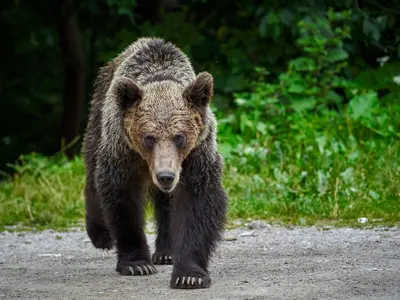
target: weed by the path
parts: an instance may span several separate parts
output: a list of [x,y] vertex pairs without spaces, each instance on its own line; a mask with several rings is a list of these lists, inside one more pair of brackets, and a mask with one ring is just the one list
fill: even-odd
[[21,162],[15,166],[16,173],[0,184],[0,226],[11,225],[33,226],[40,228],[65,228],[82,221],[84,214],[84,200],[83,196],[84,178],[84,172],[83,161],[78,157],[71,161],[67,161],[64,157],[49,158],[34,154],[21,157]]
[[328,134],[294,143],[288,140],[267,143],[265,147],[254,146],[247,150],[248,154],[230,159],[224,181],[230,198],[230,207],[229,214],[231,218],[260,218],[278,220],[301,225],[308,225],[317,221],[336,222],[355,225],[358,218],[363,217],[385,224],[394,224],[400,221],[400,144],[395,142],[389,143],[376,141],[369,143],[358,143],[351,137],[346,142],[339,141]]

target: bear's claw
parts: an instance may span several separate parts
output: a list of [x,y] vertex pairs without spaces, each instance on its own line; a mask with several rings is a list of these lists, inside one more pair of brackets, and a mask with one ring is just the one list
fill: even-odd
[[171,288],[182,289],[191,289],[202,288],[206,288],[210,287],[211,281],[209,277],[207,276],[202,277],[192,276],[179,276],[171,279]]
[[156,265],[162,265],[169,264],[173,264],[173,259],[172,255],[168,254],[168,251],[164,252],[158,252],[158,251],[154,253],[152,257],[152,262]]
[[122,261],[118,263],[117,268],[117,272],[118,272],[122,275],[129,276],[127,275],[132,275],[136,276],[138,275],[143,276],[147,275],[156,274],[157,272],[156,268],[150,263],[146,261]]

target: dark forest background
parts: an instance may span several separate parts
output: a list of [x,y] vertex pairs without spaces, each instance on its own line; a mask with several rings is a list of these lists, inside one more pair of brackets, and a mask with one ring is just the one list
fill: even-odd
[[[157,36],[173,42],[189,56],[197,72],[209,71],[215,78],[215,96],[212,103],[218,122],[218,147],[225,161],[224,186],[229,196],[229,219],[257,218],[303,225],[319,222],[330,222],[363,226],[370,224],[397,224],[400,220],[400,0],[322,0],[276,1],[146,0],[5,0],[0,3],[1,66],[0,71],[0,176],[0,227],[20,225],[29,227],[58,228],[83,223],[85,213],[83,194],[85,168],[80,154],[83,130],[86,124],[93,83],[99,68],[141,36]],[[367,223],[357,223],[360,217],[368,219]]]
[[[305,18],[315,18],[325,15],[329,8],[339,11],[352,10],[352,15],[346,22],[351,31],[351,39],[344,41],[348,66],[343,74],[346,79],[353,79],[380,66],[379,58],[387,56],[392,58],[387,67],[386,80],[373,73],[369,74],[369,81],[362,82],[367,86],[375,85],[383,95],[398,88],[394,82],[387,82],[394,68],[398,72],[400,49],[400,5],[395,1],[349,0],[333,1],[325,0],[297,1],[159,0],[155,1],[117,0],[88,0],[32,1],[16,0],[2,2],[0,32],[2,38],[0,80],[1,84],[0,121],[0,166],[4,170],[7,163],[15,161],[20,154],[33,152],[52,154],[63,149],[69,155],[79,152],[81,139],[87,116],[93,81],[99,68],[137,38],[143,36],[159,36],[172,41],[184,50],[193,61],[196,72],[207,70],[215,76],[215,107],[219,110],[235,109],[233,93],[250,91],[251,83],[259,77],[255,67],[264,67],[269,73],[265,80],[272,81],[287,69],[289,61],[303,53],[296,41],[299,33],[298,22]],[[339,101],[346,102],[345,92],[339,88],[334,91],[343,98]]]

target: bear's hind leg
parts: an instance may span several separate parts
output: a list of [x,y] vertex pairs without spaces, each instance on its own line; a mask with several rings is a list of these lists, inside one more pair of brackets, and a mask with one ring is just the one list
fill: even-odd
[[167,264],[173,264],[173,258],[171,245],[170,226],[171,200],[169,195],[160,191],[157,189],[154,193],[153,199],[155,207],[155,213],[157,226],[156,249],[152,256],[152,260],[154,264],[158,265]]
[[87,178],[87,183],[85,187],[85,199],[86,213],[85,217],[86,225],[86,230],[89,237],[94,247],[100,249],[107,250],[111,250],[113,247],[112,239],[111,239],[109,231],[106,226],[104,219],[103,214],[98,197],[97,197],[95,188],[93,182],[92,178]]

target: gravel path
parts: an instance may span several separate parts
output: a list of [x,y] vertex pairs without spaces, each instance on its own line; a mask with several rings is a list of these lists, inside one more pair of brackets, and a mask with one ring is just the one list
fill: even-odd
[[[114,251],[104,252],[93,248],[84,232],[79,230],[67,233],[57,233],[50,231],[38,233],[0,233],[0,299],[80,299],[161,299],[165,300],[196,299],[352,299],[400,299],[400,230],[396,228],[385,228],[372,230],[338,229],[323,230],[315,228],[287,228],[279,226],[271,226],[258,222],[253,222],[253,229],[240,228],[226,233],[227,238],[219,247],[210,266],[212,282],[211,288],[199,290],[173,290],[168,287],[172,266],[156,266],[159,272],[155,275],[142,277],[121,277],[114,271],[116,260]],[[154,234],[147,236],[152,247],[154,242]]]

